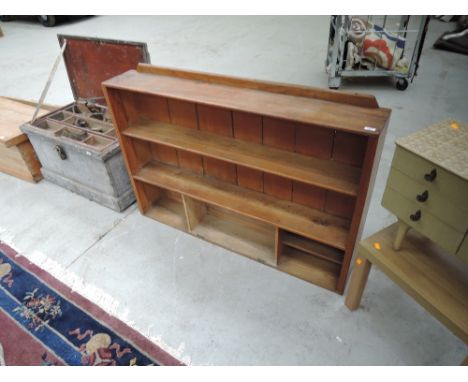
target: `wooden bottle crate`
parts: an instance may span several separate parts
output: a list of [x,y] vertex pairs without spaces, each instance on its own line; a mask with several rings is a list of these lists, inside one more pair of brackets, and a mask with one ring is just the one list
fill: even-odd
[[112,122],[109,116],[101,89],[102,81],[136,67],[139,62],[149,62],[149,55],[145,43],[65,35],[58,35],[60,47],[65,46],[63,57],[74,99],[73,103],[58,108],[53,112],[23,124],[21,128],[28,136],[42,165],[42,174],[45,179],[102,205],[120,212],[133,203],[135,198]]

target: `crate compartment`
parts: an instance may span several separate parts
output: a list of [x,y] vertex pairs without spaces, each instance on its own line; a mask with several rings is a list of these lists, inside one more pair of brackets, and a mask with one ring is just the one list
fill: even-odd
[[183,198],[189,229],[192,234],[199,237],[228,249],[239,253],[253,259],[269,265],[276,266],[275,253],[274,249],[275,241],[275,230],[273,226],[235,213],[219,207],[204,203],[184,195]]
[[94,119],[99,121],[103,121],[111,123],[109,114],[107,108],[95,104],[91,105],[87,105],[79,101],[78,103],[71,105],[64,110],[65,114],[70,115],[74,115],[78,114],[81,117],[85,117]]
[[67,118],[63,120],[63,122],[74,127],[86,129],[91,131],[96,132],[103,134],[107,133],[109,131],[114,129],[110,124],[89,118],[84,117],[71,115]]
[[45,120],[47,119],[43,119],[36,123],[35,126],[39,127],[41,129],[49,131],[53,133],[58,131],[63,128],[63,124],[57,121],[51,119]]
[[92,148],[102,149],[110,145],[114,142],[114,140],[99,136],[95,135],[90,135],[87,139],[82,142],[86,144],[87,145],[94,147]]
[[63,110],[69,113],[77,114],[86,113],[85,106],[79,103],[74,103]]
[[58,111],[58,112],[51,114],[46,118],[50,120],[63,121],[70,117],[69,115],[64,113],[64,111]]
[[101,111],[94,113],[89,112],[87,113],[82,112],[77,105],[72,105],[69,107],[49,115],[44,119],[46,123],[55,123],[55,120],[63,125],[61,126],[74,127],[84,129],[95,132],[108,135],[114,131],[112,124],[106,121],[104,116],[106,111]]
[[58,137],[63,137],[99,150],[101,150],[110,145],[115,141],[101,136],[95,135],[89,133],[85,130],[76,128],[67,127],[60,130],[54,133]]
[[82,129],[76,129],[70,128],[66,127],[68,128],[63,128],[54,134],[58,137],[63,137],[74,140],[74,141],[83,142],[91,136],[84,130]]

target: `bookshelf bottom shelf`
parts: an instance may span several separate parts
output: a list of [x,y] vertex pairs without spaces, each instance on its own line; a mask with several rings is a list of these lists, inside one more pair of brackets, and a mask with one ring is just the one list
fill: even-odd
[[194,235],[227,249],[272,266],[276,266],[274,245],[275,241],[275,230],[273,226],[269,226],[263,223],[248,219],[218,208],[207,206],[206,213],[203,218],[191,232]]
[[333,291],[336,291],[337,283],[340,270],[340,265],[308,254],[304,252],[291,247],[285,247],[279,261],[278,269],[299,278]]
[[193,197],[173,190],[164,188],[161,183],[157,185],[138,179],[134,179],[136,184],[144,195],[144,199],[148,201],[148,208],[143,211],[144,215],[234,252],[273,267],[279,270],[301,279],[332,291],[336,291],[344,255],[344,251],[324,244],[298,234],[286,231],[275,225]]

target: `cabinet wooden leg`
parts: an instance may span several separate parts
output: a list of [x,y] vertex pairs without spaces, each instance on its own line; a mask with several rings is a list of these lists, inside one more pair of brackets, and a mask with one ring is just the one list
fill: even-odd
[[366,259],[362,257],[358,256],[353,270],[345,302],[345,304],[351,311],[355,310],[359,307],[362,297],[368,278],[372,263]]
[[398,222],[398,227],[396,235],[393,246],[393,249],[396,251],[400,250],[401,246],[402,243],[410,227],[410,226],[406,224],[406,223],[399,219]]

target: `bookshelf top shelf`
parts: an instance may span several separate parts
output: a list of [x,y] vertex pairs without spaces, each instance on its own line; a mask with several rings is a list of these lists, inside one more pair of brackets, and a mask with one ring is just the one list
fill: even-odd
[[138,72],[133,69],[102,83],[105,87],[193,102],[206,105],[253,113],[303,123],[308,123],[328,128],[364,135],[378,135],[385,127],[390,115],[390,110],[383,108],[369,108],[306,97],[277,93],[261,90],[231,86],[186,78],[180,78],[162,75]]
[[137,180],[185,194],[198,200],[225,208],[230,210],[274,225],[329,245],[344,251],[348,235],[349,221],[341,218],[288,201],[278,199],[271,196],[217,180],[185,171],[179,168],[152,161],[145,166],[133,177]]
[[334,161],[319,159],[259,144],[244,141],[198,130],[157,122],[148,122],[131,126],[122,132],[126,136],[161,144],[244,166],[305,183],[321,187],[352,196],[356,196],[358,192],[361,169]]

